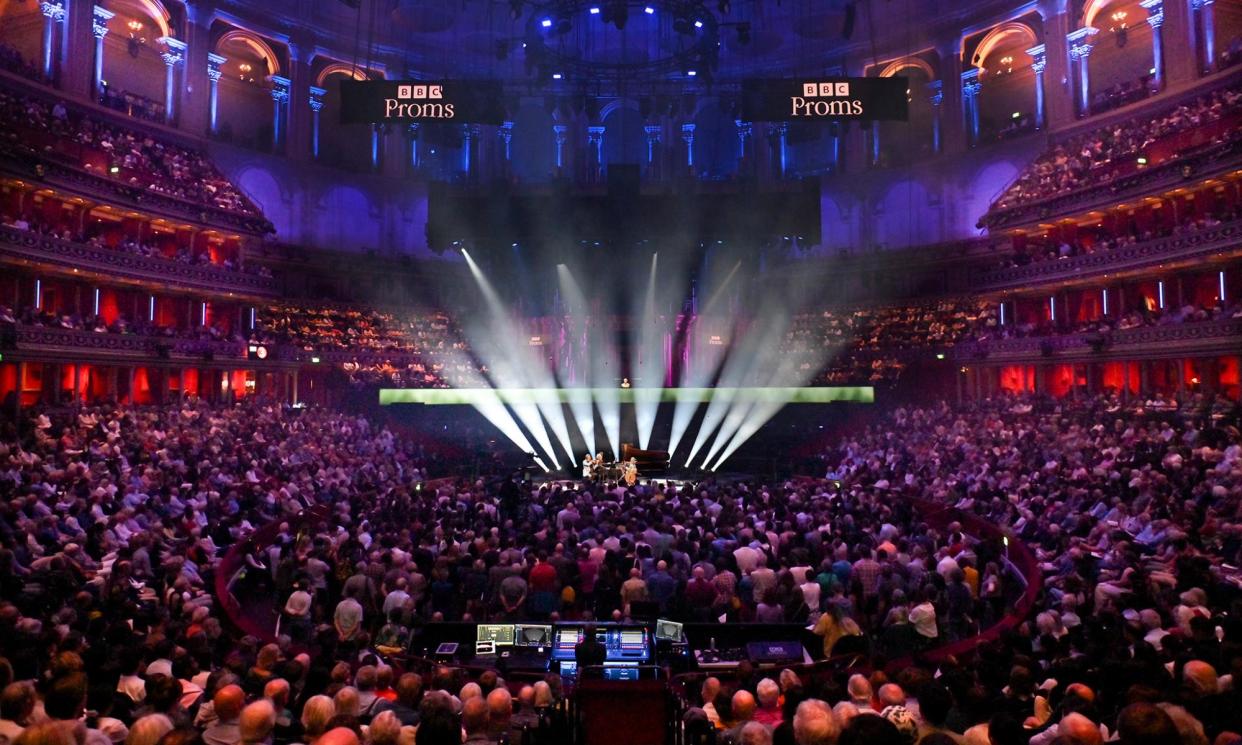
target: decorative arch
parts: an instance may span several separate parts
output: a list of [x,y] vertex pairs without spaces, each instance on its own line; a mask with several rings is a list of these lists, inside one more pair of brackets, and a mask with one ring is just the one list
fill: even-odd
[[283,68],[277,55],[270,45],[263,39],[251,31],[234,28],[221,35],[215,43],[214,50],[218,53],[227,43],[236,42],[243,44],[248,47],[266,62],[269,75],[282,75]]
[[332,62],[322,69],[318,74],[316,78],[316,86],[323,87],[327,79],[333,75],[342,75],[350,78],[354,80],[363,81],[371,79],[367,70],[357,66],[341,62]]
[[111,9],[128,8],[139,12],[153,20],[159,33],[152,33],[152,38],[159,38],[171,36],[176,36],[171,27],[172,16],[160,0],[123,0],[111,4]]
[[1083,17],[1084,21],[1082,25],[1088,27],[1095,26],[1094,22],[1099,15],[1108,7],[1115,4],[1119,4],[1119,0],[1088,0],[1085,4]]
[[1008,21],[993,27],[976,46],[975,52],[971,59],[971,64],[976,67],[980,67],[989,54],[1003,44],[1012,42],[1024,49],[1034,46],[1038,43],[1038,38],[1033,28],[1024,22],[1014,21]]
[[910,56],[891,61],[879,72],[879,77],[892,77],[902,70],[909,68],[914,68],[923,71],[929,80],[936,80],[937,76],[929,63],[925,60],[919,57],[914,57]]
[[602,123],[608,116],[619,109],[631,109],[636,112],[640,112],[640,107],[637,101],[627,98],[615,98],[607,103],[600,111],[599,119]]

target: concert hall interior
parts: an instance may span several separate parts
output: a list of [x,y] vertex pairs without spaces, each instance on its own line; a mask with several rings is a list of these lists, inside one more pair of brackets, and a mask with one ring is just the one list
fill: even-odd
[[0,745],[1155,745],[1242,745],[1242,407],[1242,0],[0,0]]

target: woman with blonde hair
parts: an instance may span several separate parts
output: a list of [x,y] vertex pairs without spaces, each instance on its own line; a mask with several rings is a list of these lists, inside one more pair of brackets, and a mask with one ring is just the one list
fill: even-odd
[[301,721],[304,732],[304,739],[305,745],[313,745],[324,733],[330,720],[335,716],[336,712],[335,704],[332,699],[325,695],[316,695],[308,699],[302,710]]

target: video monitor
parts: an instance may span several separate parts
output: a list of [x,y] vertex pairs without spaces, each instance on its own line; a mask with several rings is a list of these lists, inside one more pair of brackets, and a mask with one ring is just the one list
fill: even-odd
[[517,624],[514,628],[514,645],[521,647],[546,647],[552,645],[552,625]]
[[577,662],[573,660],[564,660],[559,662],[559,674],[563,677],[571,678],[576,676],[577,670]]
[[679,642],[683,640],[683,623],[663,619],[658,619],[655,628],[655,638],[659,640],[666,640],[675,642]]
[[514,626],[510,624],[481,624],[477,626],[477,632],[476,641],[489,641],[498,646],[514,644]]

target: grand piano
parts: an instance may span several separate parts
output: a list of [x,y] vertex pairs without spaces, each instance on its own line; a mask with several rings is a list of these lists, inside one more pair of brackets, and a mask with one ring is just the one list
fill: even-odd
[[623,443],[621,450],[621,462],[627,462],[632,458],[636,459],[639,476],[644,478],[649,477],[667,475],[670,463],[670,456],[668,452],[657,450],[644,450],[628,443]]

